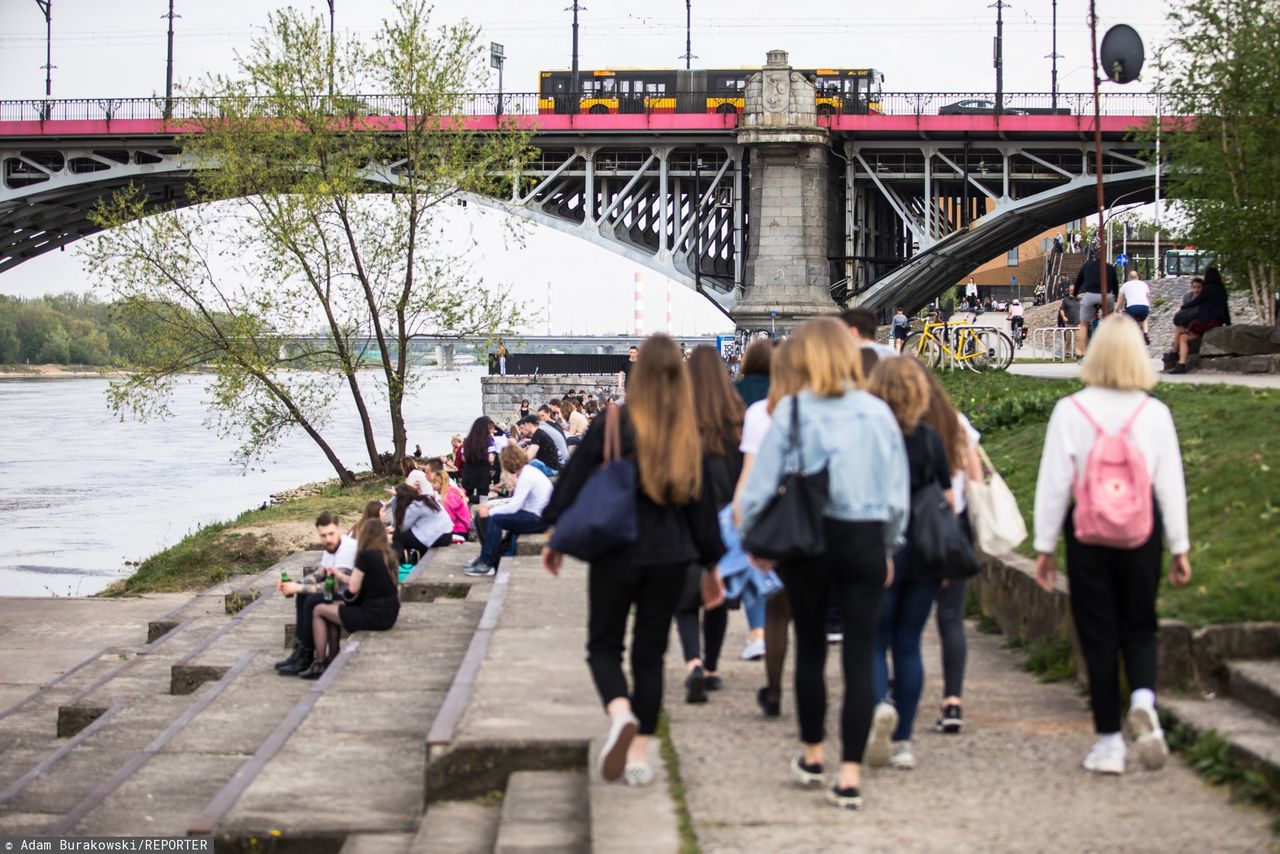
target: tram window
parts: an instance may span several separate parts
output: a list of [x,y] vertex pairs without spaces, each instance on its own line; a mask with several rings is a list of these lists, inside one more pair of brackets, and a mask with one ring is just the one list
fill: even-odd
[[645,88],[646,93],[651,95],[656,94],[665,94],[667,89],[665,82],[658,82],[656,83],[648,83]]

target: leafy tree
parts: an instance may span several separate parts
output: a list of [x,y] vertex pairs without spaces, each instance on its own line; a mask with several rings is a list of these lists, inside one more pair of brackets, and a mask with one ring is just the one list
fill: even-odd
[[[467,130],[461,97],[483,72],[477,30],[468,25],[432,30],[422,0],[404,0],[367,49],[354,39],[338,45],[330,58],[327,26],[290,8],[273,16],[232,77],[209,77],[195,94],[217,100],[218,115],[197,121],[183,140],[186,156],[205,167],[196,172],[196,207],[154,214],[142,191],[123,191],[96,213],[99,224],[116,230],[89,247],[88,268],[117,297],[115,318],[153,331],[133,355],[139,370],[111,387],[116,410],[160,416],[176,375],[203,364],[217,372],[210,401],[216,425],[243,438],[241,453],[246,462],[267,452],[288,430],[303,429],[320,448],[345,484],[352,475],[323,435],[329,410],[340,393],[350,397],[360,420],[369,464],[377,472],[397,467],[408,443],[402,405],[417,376],[408,354],[415,338],[433,335],[493,335],[518,323],[521,311],[504,292],[493,292],[469,274],[466,243],[443,235],[437,216],[459,191],[509,195],[511,177],[527,156],[527,136],[510,126],[495,134]],[[352,97],[328,95],[331,62],[336,92],[397,92],[374,103]],[[378,436],[374,410],[385,405],[390,436]],[[389,438],[390,454],[379,452]]]
[[1169,197],[1178,201],[1187,216],[1187,240],[1215,254],[1229,288],[1247,290],[1263,323],[1275,323],[1272,296],[1280,287],[1280,53],[1280,5],[1273,0],[1186,0],[1170,13],[1173,33],[1159,84],[1165,116],[1177,116],[1172,132],[1162,134],[1163,154],[1170,166]]

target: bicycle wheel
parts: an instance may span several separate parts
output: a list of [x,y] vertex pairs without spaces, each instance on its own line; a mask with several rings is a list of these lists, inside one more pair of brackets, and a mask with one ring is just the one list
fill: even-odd
[[965,340],[966,356],[964,363],[969,369],[979,372],[1007,369],[1013,360],[1014,350],[1012,340],[1002,331],[992,328],[975,329]]
[[916,359],[931,370],[937,367],[941,359],[941,348],[937,340],[931,336],[926,336],[918,330],[910,333],[907,338],[902,351],[903,355],[908,355]]

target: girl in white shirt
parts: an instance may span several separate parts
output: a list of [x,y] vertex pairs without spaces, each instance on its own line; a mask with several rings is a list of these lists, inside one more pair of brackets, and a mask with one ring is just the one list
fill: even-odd
[[[1060,531],[1064,531],[1072,616],[1087,666],[1095,729],[1100,738],[1084,761],[1084,768],[1095,773],[1120,774],[1125,770],[1126,746],[1121,734],[1118,656],[1123,656],[1131,695],[1128,719],[1142,765],[1152,770],[1162,767],[1168,751],[1154,707],[1157,647],[1156,598],[1162,559],[1162,538],[1172,555],[1168,576],[1174,587],[1188,583],[1191,577],[1185,484],[1176,429],[1167,406],[1144,393],[1157,383],[1138,326],[1124,315],[1112,315],[1100,324],[1082,364],[1081,377],[1087,388],[1057,404],[1048,426],[1035,494],[1036,579],[1045,590],[1053,590],[1057,575],[1054,555]],[[1080,543],[1070,514],[1074,484],[1085,474],[1088,456],[1099,431],[1092,421],[1113,435],[1130,422],[1129,436],[1141,451],[1154,493],[1154,526],[1145,544],[1128,549]]]

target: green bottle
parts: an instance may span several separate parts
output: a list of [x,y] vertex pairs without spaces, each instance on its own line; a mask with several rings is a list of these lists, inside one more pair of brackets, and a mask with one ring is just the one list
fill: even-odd
[[335,578],[331,575],[326,577],[324,584],[324,602],[332,602],[334,598],[335,584]]
[[[291,581],[291,579],[287,571],[288,570],[281,570],[280,581],[283,583],[287,583]],[[285,594],[287,598],[292,598],[292,594]]]

